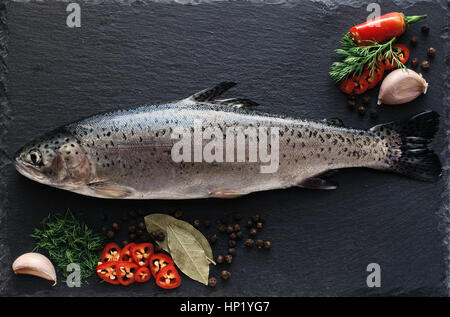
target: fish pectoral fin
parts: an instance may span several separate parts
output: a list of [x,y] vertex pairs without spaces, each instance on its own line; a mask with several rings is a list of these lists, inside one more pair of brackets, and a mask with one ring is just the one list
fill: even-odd
[[231,88],[237,84],[233,82],[222,82],[220,83],[214,87],[205,89],[185,99],[196,102],[212,102],[214,101],[224,93]]
[[331,181],[316,177],[312,177],[303,181],[299,184],[296,186],[303,188],[312,189],[333,190],[337,188],[337,183],[335,183]]
[[237,198],[244,195],[244,194],[232,190],[228,190],[224,189],[224,190],[219,189],[219,190],[210,191],[209,196],[213,198],[230,199]]
[[125,198],[129,196],[133,193],[132,189],[127,187],[109,183],[105,182],[97,182],[93,183],[90,183],[86,185],[92,190],[96,192],[97,194],[106,198]]

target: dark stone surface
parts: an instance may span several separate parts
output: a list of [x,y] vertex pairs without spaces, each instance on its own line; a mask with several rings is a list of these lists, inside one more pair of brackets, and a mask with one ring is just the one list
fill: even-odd
[[[350,1],[340,5],[327,5],[327,1],[276,4],[243,2],[223,2],[186,5],[171,3],[95,4],[82,2],[82,28],[71,29],[66,26],[66,2],[7,3],[8,47],[8,114],[1,117],[6,134],[0,142],[3,153],[0,236],[3,247],[0,291],[2,295],[64,296],[139,295],[153,296],[334,295],[447,295],[446,277],[448,249],[444,242],[446,236],[447,174],[434,184],[419,182],[391,174],[362,169],[340,171],[335,178],[341,186],[335,191],[318,191],[291,189],[252,194],[236,200],[146,201],[115,201],[90,198],[35,183],[19,175],[5,159],[31,138],[60,125],[100,112],[138,104],[162,102],[180,98],[224,80],[233,80],[240,84],[226,96],[247,97],[259,102],[263,111],[315,119],[340,116],[348,126],[367,128],[375,124],[367,115],[363,118],[347,110],[345,97],[327,76],[329,66],[337,57],[333,52],[347,27],[366,19],[366,5]],[[17,256],[32,249],[35,243],[28,236],[47,213],[64,211],[69,208],[99,232],[126,211],[142,208],[149,212],[164,212],[171,208],[183,210],[185,220],[210,219],[216,224],[224,213],[240,212],[245,219],[256,213],[267,216],[267,223],[259,237],[273,241],[272,251],[245,250],[241,243],[230,269],[233,278],[212,290],[184,277],[182,287],[170,292],[163,291],[151,283],[123,288],[100,283],[94,276],[88,285],[73,290],[62,283],[52,289],[46,281],[26,276],[14,276],[9,266]],[[420,34],[421,23],[413,25],[400,42],[408,43],[409,36],[418,34],[420,42],[411,55],[424,60],[427,47],[434,46],[438,51],[425,77],[430,84],[429,93],[406,105],[380,108],[380,122],[401,119],[425,109],[434,109],[442,115],[442,123],[433,146],[447,165],[448,70],[448,16],[446,2],[381,2],[381,12],[402,11],[410,15],[428,13],[431,32],[426,38]],[[366,266],[372,262],[380,263],[382,270],[382,288],[369,289],[366,285]],[[224,236],[214,250],[217,255],[226,251]],[[218,277],[221,267],[212,268],[212,275]],[[376,90],[370,93],[375,108]],[[203,230],[208,237],[215,229]],[[102,220],[103,213],[108,215],[106,221]]]

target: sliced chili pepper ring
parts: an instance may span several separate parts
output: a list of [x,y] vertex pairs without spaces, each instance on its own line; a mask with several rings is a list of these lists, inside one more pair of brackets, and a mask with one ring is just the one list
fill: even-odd
[[135,275],[139,267],[137,264],[130,262],[119,262],[116,267],[116,272],[119,283],[125,286],[132,284],[135,280]]
[[150,243],[141,243],[131,247],[131,254],[134,261],[136,263],[140,266],[147,266],[149,262],[150,258],[154,251],[154,246]]
[[147,281],[150,280],[151,276],[150,270],[146,267],[139,267],[135,274],[135,278],[136,282],[142,283]]
[[120,284],[120,282],[117,276],[117,272],[116,271],[118,263],[117,261],[108,261],[108,262],[98,265],[96,269],[98,276],[107,282],[111,284],[116,285]]
[[137,244],[133,243],[130,243],[123,247],[120,253],[120,261],[125,262],[133,262],[133,259],[131,255],[131,248],[135,246]]
[[106,245],[102,252],[101,257],[101,262],[104,263],[111,261],[118,261],[120,256],[121,250],[119,246],[115,243],[110,243]]
[[155,253],[150,257],[149,266],[151,270],[152,274],[155,278],[161,269],[168,265],[174,265],[174,263],[171,257],[165,254],[161,253]]
[[172,289],[177,287],[181,284],[181,280],[179,275],[175,267],[171,265],[167,265],[169,266],[166,266],[162,269],[160,271],[156,277],[156,284],[161,287],[165,289]]

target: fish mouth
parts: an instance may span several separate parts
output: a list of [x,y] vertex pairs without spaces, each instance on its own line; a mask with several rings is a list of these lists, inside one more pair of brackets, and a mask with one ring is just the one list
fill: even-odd
[[43,174],[38,171],[31,165],[27,163],[20,160],[16,157],[14,161],[14,165],[16,170],[22,175],[30,179],[43,183],[45,178]]

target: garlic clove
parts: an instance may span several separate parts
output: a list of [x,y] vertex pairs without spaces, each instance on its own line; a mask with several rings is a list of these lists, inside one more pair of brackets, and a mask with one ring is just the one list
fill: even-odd
[[400,104],[409,102],[415,99],[420,95],[426,93],[429,85],[421,75],[410,69],[405,70],[401,69],[396,69],[386,76],[381,85],[378,98],[378,105],[383,104]]
[[55,282],[52,286],[56,285],[57,281],[55,269],[53,265],[49,259],[40,253],[30,252],[22,255],[17,258],[12,265],[12,268],[15,274],[27,274],[37,276]]

